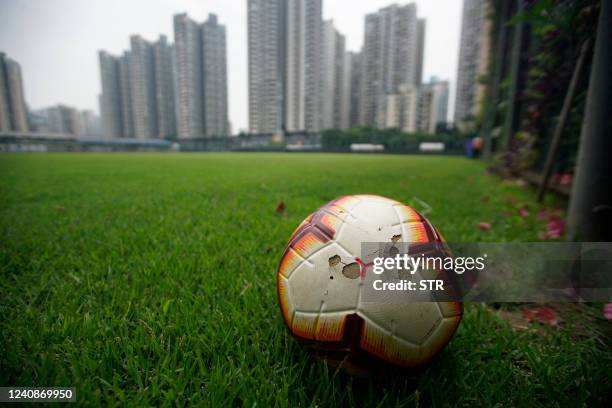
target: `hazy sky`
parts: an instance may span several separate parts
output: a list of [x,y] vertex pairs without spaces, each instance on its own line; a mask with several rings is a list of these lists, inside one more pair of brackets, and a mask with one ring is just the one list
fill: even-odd
[[[227,26],[229,98],[229,115],[235,132],[248,126],[247,93],[247,45],[246,0],[0,0],[0,49],[21,64],[27,103],[34,109],[60,103],[98,111],[97,95],[101,91],[97,50],[103,49],[116,54],[129,47],[129,35],[137,33],[150,41],[165,33],[173,43],[173,14],[185,12],[198,21],[204,21],[209,13],[217,14],[221,23]],[[434,75],[451,81],[451,106],[452,110],[458,51],[462,0],[416,0],[418,17],[427,18],[424,70],[424,79]],[[333,19],[337,29],[347,37],[347,49],[356,51],[360,49],[363,42],[364,15],[394,2],[391,0],[324,0],[324,19]],[[400,5],[411,1],[399,1]]]

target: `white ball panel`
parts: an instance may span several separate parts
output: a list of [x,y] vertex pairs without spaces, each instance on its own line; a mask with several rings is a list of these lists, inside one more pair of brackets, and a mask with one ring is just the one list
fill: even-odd
[[371,199],[369,199],[360,201],[350,212],[351,216],[358,220],[361,227],[369,231],[376,231],[379,229],[398,224],[399,222],[399,218],[392,205],[388,203]]
[[359,314],[365,316],[370,320],[391,333],[395,336],[415,345],[419,345],[423,344],[440,323],[442,318],[438,307],[436,303],[431,302],[415,303],[403,304],[365,303],[359,304]]
[[[360,288],[360,279],[349,279],[342,272],[344,265],[354,262],[355,258],[336,243],[331,243],[308,258],[310,264],[302,263],[292,274],[289,282],[293,295],[292,301],[296,310],[308,312],[348,310],[355,310]],[[333,266],[329,265],[329,259],[335,256],[340,256],[341,262]]]

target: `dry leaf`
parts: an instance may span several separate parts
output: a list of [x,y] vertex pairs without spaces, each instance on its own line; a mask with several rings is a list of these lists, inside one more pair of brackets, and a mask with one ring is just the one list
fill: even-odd
[[551,218],[547,224],[547,236],[550,238],[559,238],[565,231],[565,221],[561,219],[557,218]]
[[486,231],[491,229],[491,223],[487,222],[480,222],[478,226],[481,230]]
[[608,320],[612,320],[612,303],[608,303],[603,306],[603,311],[604,315]]
[[551,326],[558,326],[558,318],[557,314],[555,310],[547,306],[542,306],[536,308],[530,309],[526,309],[522,310],[523,317],[530,323],[537,322]]

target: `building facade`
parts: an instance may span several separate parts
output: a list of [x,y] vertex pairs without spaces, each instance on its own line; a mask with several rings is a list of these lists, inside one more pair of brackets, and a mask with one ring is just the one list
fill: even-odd
[[349,98],[350,98],[348,111],[349,109],[348,127],[356,127],[361,125],[360,118],[360,113],[362,90],[362,56],[361,52],[349,52],[347,54],[350,67],[350,83]]
[[104,51],[100,51],[99,56],[101,80],[102,91],[100,99],[100,107],[103,125],[103,133],[106,138],[110,138],[123,137],[123,123],[122,118],[119,64],[118,58]]
[[422,82],[423,72],[423,65],[425,49],[426,19],[417,19],[417,44],[415,74],[414,84],[419,86]]
[[322,45],[321,68],[321,88],[320,97],[321,95],[320,107],[321,111],[320,116],[320,125],[322,129],[330,129],[334,127],[335,82],[335,75],[336,67],[335,63],[336,47],[336,31],[331,20],[323,21],[322,28]]
[[321,110],[320,106],[322,85],[321,78],[321,64],[322,54],[321,50],[322,38],[322,0],[287,0],[286,58],[285,91],[285,123],[287,131],[319,131],[321,127]]
[[93,112],[89,110],[80,111],[73,107],[60,104],[31,112],[32,122],[32,126],[31,131],[40,133],[68,135],[82,137],[98,138],[102,136],[100,125],[100,118]]
[[225,26],[218,23],[216,15],[210,14],[208,19],[204,24],[199,24],[184,14],[174,16],[175,50],[174,60],[176,107],[176,119],[177,137],[182,138],[223,136],[229,133],[227,89],[226,46],[226,35]]
[[176,133],[174,94],[174,85],[172,65],[172,47],[168,44],[166,36],[161,35],[158,41],[153,44],[153,54],[155,74],[155,92],[156,106],[157,134],[158,138],[174,137]]
[[19,63],[7,57],[4,53],[0,53],[0,131],[28,132],[27,108],[26,107],[21,69]]
[[398,92],[386,95],[385,124],[385,128],[397,128],[406,133],[414,133],[418,130],[417,121],[418,114],[417,109],[419,101],[419,88],[413,85],[404,84],[399,87]]
[[154,61],[153,44],[136,35],[131,37],[130,66],[130,77],[134,134],[135,138],[154,138],[158,137],[157,121],[157,110],[155,86],[155,66]]
[[216,15],[210,14],[207,21],[202,26],[202,53],[203,87],[203,108],[204,134],[207,136],[224,136],[228,135],[229,128],[228,117],[228,106],[226,60],[226,37],[225,26],[219,24]]
[[397,93],[401,85],[415,86],[416,70],[421,63],[417,63],[418,49],[418,28],[416,7],[413,3],[401,7],[395,4],[380,10],[376,13],[366,15],[365,20],[364,45],[363,51],[363,81],[360,114],[360,122],[365,126],[385,127],[387,95]]
[[333,128],[339,129],[346,128],[345,119],[343,122],[343,117],[346,117],[346,109],[344,104],[347,102],[344,98],[344,89],[347,84],[344,82],[345,68],[345,56],[346,42],[345,37],[336,30],[334,30],[335,41],[334,64],[334,95],[333,99],[334,103],[333,108]]
[[450,86],[448,81],[440,81],[432,79],[430,82],[432,96],[430,117],[428,127],[429,133],[436,133],[438,126],[442,124],[446,124],[448,121],[449,92]]
[[122,130],[121,137],[131,138],[134,137],[134,129],[132,105],[132,98],[131,96],[132,92],[130,80],[131,75],[130,72],[130,53],[126,51],[122,55],[118,60],[118,69],[119,71],[118,76],[119,98],[121,118],[121,128]]
[[201,32],[199,25],[185,14],[174,15],[175,54],[176,90],[177,138],[199,137],[203,136],[203,106],[202,95],[203,83],[202,79]]
[[249,0],[247,5],[248,9],[248,71],[249,83],[248,87],[249,109],[249,132],[254,133],[276,133],[284,128],[284,112],[285,72],[286,0]]
[[331,20],[323,22],[322,42],[321,79],[320,125],[321,129],[329,129],[333,128],[338,129],[343,127],[343,114],[346,118],[344,89],[347,84],[344,82],[345,68],[345,37],[336,30]]
[[350,117],[351,109],[351,96],[352,88],[351,90],[352,74],[352,53],[348,52],[344,52],[342,56],[343,60],[342,69],[342,77],[341,79],[342,83],[340,91],[340,120],[339,129],[347,129],[351,127]]
[[455,123],[457,123],[474,118],[477,114],[484,91],[484,84],[479,84],[479,77],[486,73],[489,57],[489,38],[490,24],[487,18],[487,0],[464,0],[463,9],[457,79],[457,83],[454,118]]
[[414,133],[418,132],[423,133],[436,134],[437,126],[447,122],[447,116],[449,89],[449,85],[448,81],[439,81],[435,78],[432,78],[429,83],[424,83],[418,86],[410,85],[401,85],[397,93],[386,95],[385,127],[390,128],[397,128],[407,133]]

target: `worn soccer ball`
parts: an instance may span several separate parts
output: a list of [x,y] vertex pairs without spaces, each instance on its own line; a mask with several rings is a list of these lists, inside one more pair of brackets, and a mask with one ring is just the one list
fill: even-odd
[[436,301],[399,303],[385,301],[383,295],[378,302],[363,301],[364,279],[371,271],[359,258],[362,242],[404,242],[408,247],[431,244],[445,245],[443,238],[427,219],[409,206],[385,197],[370,195],[343,196],[328,203],[306,218],[292,234],[279,264],[277,282],[280,307],[286,325],[295,338],[328,363],[359,373],[387,367],[416,368],[430,361],[449,341],[459,324],[462,316],[462,304],[458,302]]

